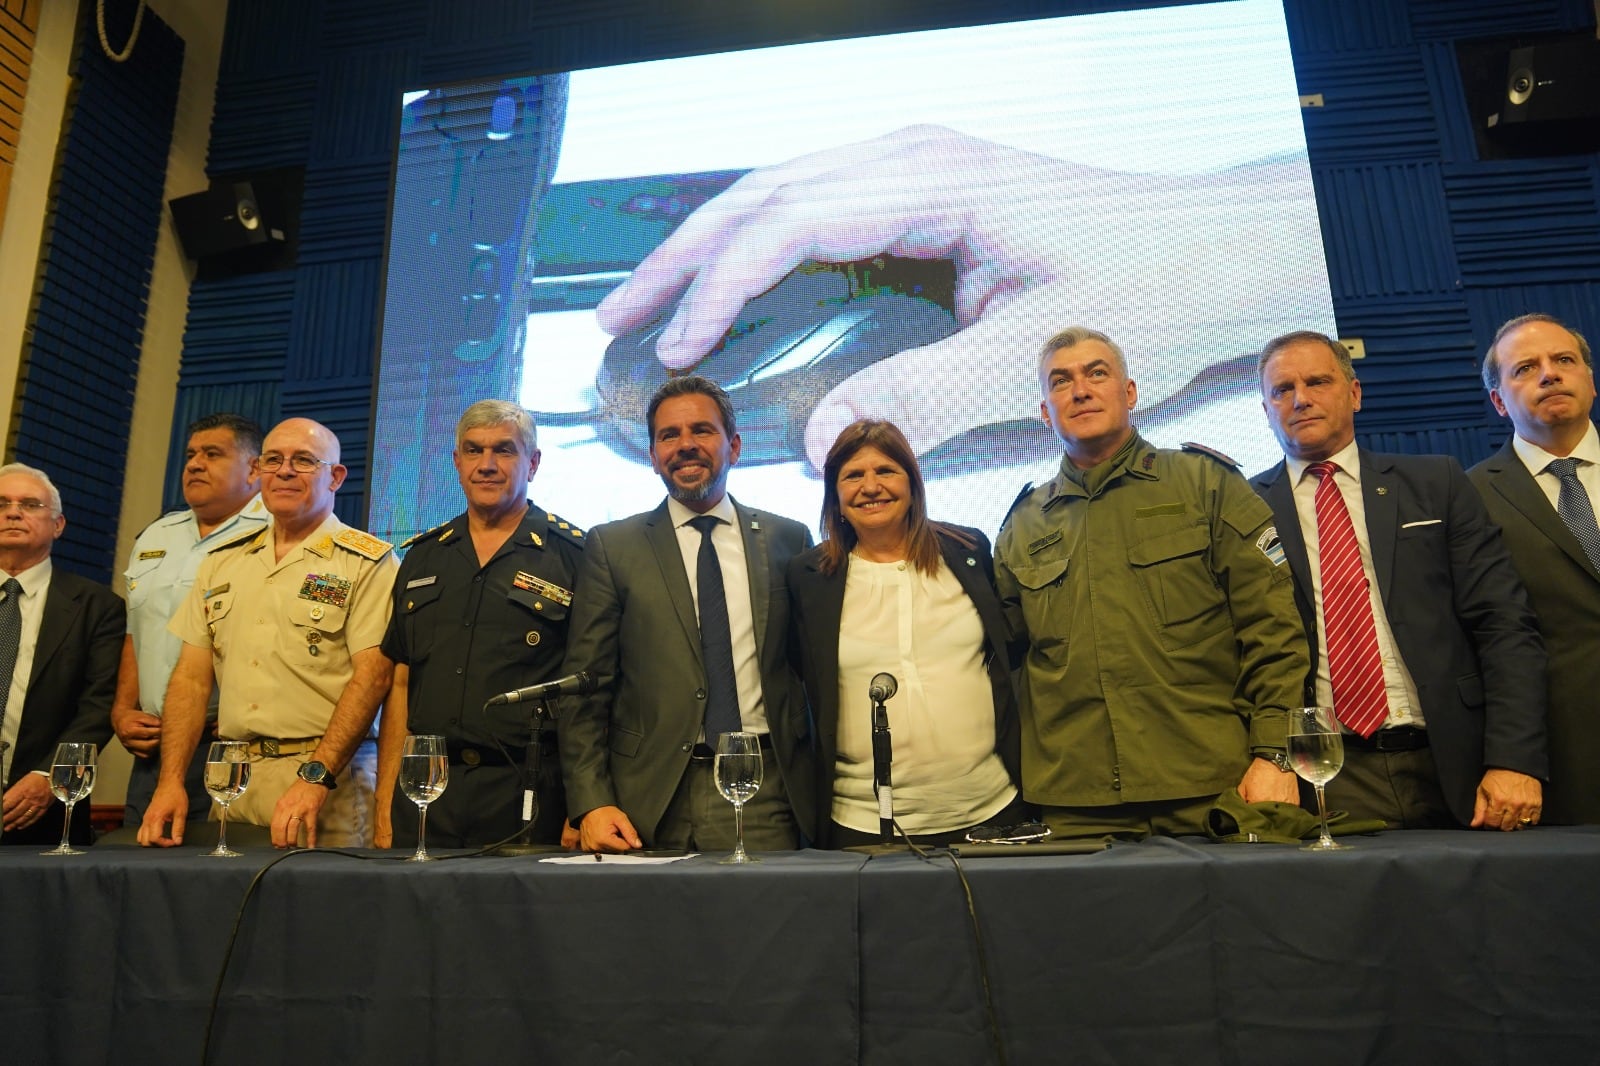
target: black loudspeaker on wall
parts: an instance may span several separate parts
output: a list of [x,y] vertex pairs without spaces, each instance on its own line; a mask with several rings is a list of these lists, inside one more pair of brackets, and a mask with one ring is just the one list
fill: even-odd
[[300,174],[278,173],[214,180],[208,190],[169,201],[176,231],[186,256],[198,263],[203,273],[221,274],[283,268],[292,262],[300,194]]
[[1507,55],[1505,89],[1497,111],[1488,115],[1485,123],[1490,137],[1523,152],[1557,155],[1600,151],[1600,41],[1587,37],[1512,48]]

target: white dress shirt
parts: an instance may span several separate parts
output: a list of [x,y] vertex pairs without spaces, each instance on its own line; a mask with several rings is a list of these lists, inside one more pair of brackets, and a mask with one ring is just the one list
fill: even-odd
[[[721,570],[728,613],[742,727],[745,732],[768,733],[755,632],[750,583],[742,532],[731,497],[724,495],[723,499],[707,513],[722,520],[711,534]],[[688,522],[700,515],[669,496],[667,502],[698,617],[698,560],[702,534]]]
[[0,570],[0,582],[7,576],[15,577],[22,586],[20,609],[22,629],[8,700],[1,739],[9,744],[0,767],[0,784],[10,780],[10,770],[22,719],[41,622],[44,603],[53,570],[51,561],[48,557],[36,565],[14,575],[6,575]]
[[[1588,495],[1595,514],[1600,515],[1600,434],[1590,422],[1583,437],[1570,454],[1571,458],[1577,459],[1576,475]],[[1559,492],[1559,478],[1547,469],[1549,463],[1559,458],[1541,447],[1518,436],[1513,436],[1513,449],[1550,502],[1553,509],[1558,506]]]
[[[1368,586],[1379,652],[1382,660],[1389,715],[1380,727],[1425,726],[1417,688],[1397,649],[1374,569],[1360,479],[1359,452],[1354,441],[1329,458],[1337,467],[1333,477],[1348,510],[1359,547],[1362,565]],[[1316,692],[1319,705],[1334,706],[1328,659],[1315,506],[1315,494],[1320,479],[1306,473],[1312,462],[1286,456],[1286,471],[1290,478],[1313,584],[1317,627],[1317,665]]]

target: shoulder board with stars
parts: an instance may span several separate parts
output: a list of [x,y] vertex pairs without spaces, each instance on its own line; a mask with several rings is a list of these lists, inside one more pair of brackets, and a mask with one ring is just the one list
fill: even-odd
[[418,533],[404,541],[398,546],[402,549],[408,549],[419,542],[449,525],[449,520],[436,526]]
[[[572,525],[557,515],[546,512],[546,518],[549,530],[553,533],[564,536],[570,541],[581,546],[583,544],[584,532],[581,528]],[[537,535],[530,533],[535,543],[539,543]]]
[[380,560],[389,553],[393,546],[389,543],[360,530],[345,528],[333,537],[333,543],[374,561]]
[[234,536],[212,547],[208,554],[243,545],[253,548],[265,542],[268,527],[250,527],[239,532]]
[[1186,452],[1205,455],[1231,468],[1239,470],[1239,463],[1231,457],[1222,452],[1195,442],[1182,442],[1181,449]]

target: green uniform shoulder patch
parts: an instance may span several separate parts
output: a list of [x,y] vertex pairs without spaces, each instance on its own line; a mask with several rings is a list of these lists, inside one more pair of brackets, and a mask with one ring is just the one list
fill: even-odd
[[345,528],[333,537],[333,542],[343,548],[361,555],[373,561],[379,561],[393,549],[391,544],[360,530]]
[[1026,483],[1007,509],[1002,519],[1002,527],[1008,522],[1012,514],[1022,502],[1030,496],[1036,486],[1032,481]]
[[1182,450],[1189,453],[1205,455],[1233,469],[1239,470],[1239,463],[1231,457],[1222,452],[1195,442],[1184,442],[1180,445]]

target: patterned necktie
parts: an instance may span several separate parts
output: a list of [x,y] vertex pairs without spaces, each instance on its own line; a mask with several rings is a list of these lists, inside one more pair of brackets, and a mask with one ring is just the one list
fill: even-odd
[[1335,464],[1326,461],[1311,464],[1306,470],[1320,480],[1315,492],[1319,562],[1326,642],[1336,718],[1352,732],[1369,737],[1388,716],[1387,698],[1370,599],[1369,583],[1363,569],[1359,546],[1350,516],[1334,478]]
[[1552,460],[1545,469],[1559,478],[1558,514],[1564,523],[1576,537],[1593,565],[1600,570],[1600,527],[1587,492],[1576,474],[1578,460],[1570,458]]
[[714,748],[721,733],[740,731],[741,721],[727,601],[719,559],[712,538],[713,531],[722,521],[714,516],[703,515],[690,520],[690,525],[700,532],[702,538],[697,559],[697,590],[702,649],[707,678],[707,700],[703,723],[706,744]]
[[[6,595],[0,603],[0,737],[4,732],[4,723],[22,631],[20,604],[22,585],[13,577],[7,579],[0,588]],[[4,753],[0,751],[0,769],[5,765]],[[0,776],[0,787],[4,786],[4,779]]]

